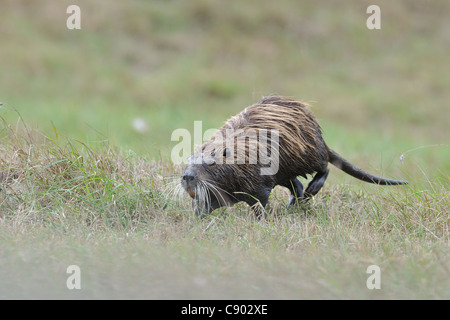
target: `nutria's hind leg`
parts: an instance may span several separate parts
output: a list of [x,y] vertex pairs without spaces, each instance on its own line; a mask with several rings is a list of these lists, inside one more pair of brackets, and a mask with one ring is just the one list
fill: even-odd
[[303,184],[296,178],[289,180],[289,182],[281,185],[290,190],[291,194],[290,198],[287,204],[288,206],[292,206],[297,204],[303,201]]
[[324,171],[318,171],[307,187],[304,194],[304,201],[308,201],[312,196],[316,195],[323,186],[329,172],[329,168],[327,166]]

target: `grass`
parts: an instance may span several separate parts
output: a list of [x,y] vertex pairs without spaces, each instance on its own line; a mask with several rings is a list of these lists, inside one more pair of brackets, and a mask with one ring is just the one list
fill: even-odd
[[[5,126],[3,148],[1,152],[2,189],[0,199],[2,298],[194,298],[198,299],[211,298],[282,298],[445,298],[449,296],[448,270],[448,244],[449,240],[448,192],[445,186],[430,181],[429,189],[415,189],[414,184],[404,188],[378,188],[377,192],[357,191],[342,185],[328,187],[308,205],[298,209],[286,209],[287,191],[280,188],[272,194],[267,219],[256,220],[249,207],[242,204],[230,209],[221,209],[200,222],[194,217],[187,197],[180,201],[167,195],[172,180],[163,178],[178,173],[179,168],[132,154],[127,154],[106,146],[94,151],[83,143],[71,141],[60,147],[47,137],[33,132],[18,133]],[[66,268],[74,263],[82,269],[82,290],[74,292],[65,288]],[[382,269],[382,290],[372,291],[366,288],[366,268],[374,263]]]
[[[82,30],[70,31],[65,28],[67,2],[43,1],[4,1],[0,32],[2,39],[0,85],[1,116],[0,143],[0,298],[59,298],[260,299],[318,299],[322,298],[375,299],[446,299],[450,298],[449,217],[450,152],[448,138],[449,71],[448,66],[448,2],[438,0],[425,6],[419,1],[378,1],[382,11],[382,30],[369,31],[365,25],[368,0],[338,4],[331,1],[307,2],[286,0],[281,2],[229,1],[187,1],[77,2],[82,11]],[[176,198],[169,192],[183,169],[170,162],[171,132],[180,127],[192,131],[194,120],[203,120],[203,129],[218,127],[230,116],[269,93],[290,96],[310,102],[329,145],[353,163],[377,175],[410,180],[408,187],[380,187],[362,183],[333,168],[323,190],[306,206],[295,209],[284,207],[289,193],[280,187],[272,193],[265,220],[256,220],[246,204],[219,210],[199,222],[193,215],[189,197]],[[68,265],[79,265],[82,273],[82,290],[67,290]],[[381,290],[367,290],[367,266],[375,264],[381,268]],[[135,117],[144,120],[148,129],[140,132],[131,126]]]

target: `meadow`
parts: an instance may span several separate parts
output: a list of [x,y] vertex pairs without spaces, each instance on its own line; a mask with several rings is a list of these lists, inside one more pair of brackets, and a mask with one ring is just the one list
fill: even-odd
[[[81,30],[66,29],[68,1],[6,1],[2,2],[0,65],[0,206],[0,298],[95,299],[450,299],[450,234],[449,229],[450,143],[449,138],[450,64],[447,57],[450,49],[450,4],[445,1],[381,1],[381,30],[369,30],[366,25],[368,1],[302,1],[286,0],[274,2],[242,1],[77,1],[81,9]],[[298,208],[286,208],[288,191],[278,187],[271,195],[266,219],[257,220],[245,204],[220,209],[200,221],[194,217],[189,197],[171,194],[183,166],[171,162],[170,151],[178,141],[171,141],[171,133],[178,128],[193,130],[194,121],[201,120],[204,129],[217,128],[231,116],[270,93],[308,101],[320,124],[327,144],[356,165],[376,175],[408,180],[408,186],[380,187],[360,182],[333,167],[324,188],[311,202]],[[68,290],[66,283],[69,265],[79,265],[81,272],[81,289]],[[381,289],[367,289],[370,265],[380,266]]]

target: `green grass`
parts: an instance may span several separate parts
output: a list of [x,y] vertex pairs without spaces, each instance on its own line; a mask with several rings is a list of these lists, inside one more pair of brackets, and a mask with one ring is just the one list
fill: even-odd
[[[183,298],[292,299],[309,298],[390,299],[449,299],[449,191],[450,154],[448,128],[449,111],[448,20],[449,4],[443,0],[424,5],[419,1],[379,1],[382,12],[382,30],[368,31],[365,11],[371,1],[354,1],[343,4],[330,1],[309,2],[285,0],[277,3],[253,1],[133,1],[129,2],[77,1],[82,11],[82,30],[70,31],[65,28],[67,2],[49,1],[6,1],[2,6],[0,65],[0,115],[3,119],[0,131],[0,298]],[[246,204],[219,210],[199,222],[193,215],[189,197],[177,198],[171,192],[183,168],[170,163],[171,132],[179,127],[193,131],[193,120],[203,120],[203,129],[219,127],[229,117],[269,93],[285,95],[310,102],[329,145],[353,163],[377,175],[410,180],[408,187],[379,187],[360,182],[333,168],[323,190],[306,207],[286,209],[287,191],[278,187],[270,197],[267,220],[256,220]],[[68,290],[66,268],[73,264],[81,266],[82,290]],[[366,268],[373,264],[381,266],[381,290],[368,290]],[[147,132],[137,132],[131,124],[136,117],[147,121]]]

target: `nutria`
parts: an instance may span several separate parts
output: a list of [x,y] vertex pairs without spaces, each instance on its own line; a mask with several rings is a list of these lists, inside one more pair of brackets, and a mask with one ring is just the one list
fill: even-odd
[[[277,185],[289,188],[291,195],[288,204],[293,205],[306,202],[322,188],[329,172],[328,163],[331,163],[348,174],[363,181],[381,185],[394,185],[407,184],[406,181],[386,179],[374,176],[356,167],[328,147],[322,138],[321,129],[306,103],[277,96],[264,97],[258,102],[229,119],[217,133],[194,152],[191,156],[181,179],[181,184],[193,200],[194,212],[200,217],[222,206],[230,206],[238,202],[243,201],[252,206],[257,216],[260,216],[267,203],[271,190]],[[315,175],[305,190],[297,177],[314,173]],[[267,164],[273,165],[272,172]],[[268,162],[269,157],[272,163]]]

